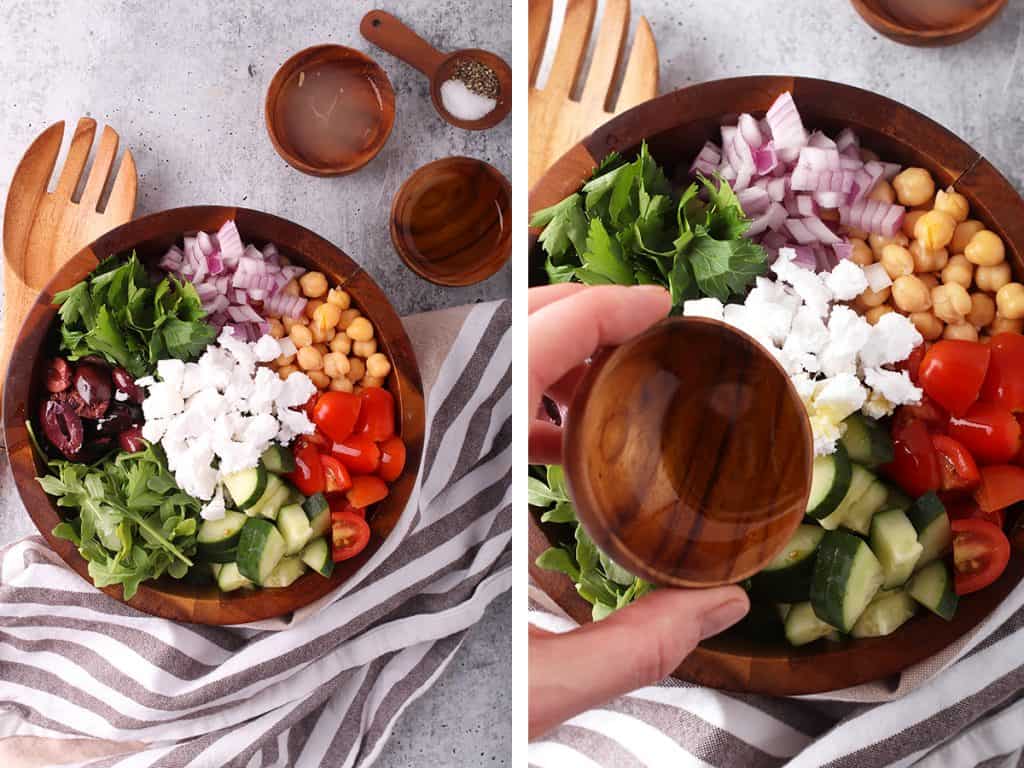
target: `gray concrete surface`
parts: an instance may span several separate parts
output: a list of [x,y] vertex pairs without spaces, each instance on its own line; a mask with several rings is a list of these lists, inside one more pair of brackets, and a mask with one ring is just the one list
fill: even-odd
[[[119,0],[0,0],[0,199],[5,199],[9,180],[24,149],[47,124],[88,115],[115,128],[135,156],[139,171],[138,215],[187,204],[222,203],[243,205],[282,215],[325,236],[366,267],[403,314],[508,296],[512,287],[509,267],[477,286],[455,289],[433,286],[407,270],[393,250],[387,230],[391,196],[410,173],[427,162],[456,153],[485,159],[506,174],[511,174],[511,120],[485,132],[466,132],[443,123],[431,105],[426,78],[363,39],[358,31],[361,15],[374,6],[393,12],[442,50],[469,47],[489,48],[510,61],[512,47],[511,4],[505,0],[387,0],[334,2],[250,0],[207,2]],[[263,98],[276,68],[296,50],[328,41],[364,50],[385,68],[395,88],[397,103],[394,131],[380,155],[357,174],[335,179],[316,179],[296,172],[274,153],[263,124]],[[405,713],[380,764],[384,766],[428,765],[447,766],[508,765],[510,746],[511,609],[503,599],[472,632],[441,680]],[[4,456],[0,455],[0,545],[34,531],[13,489]]]

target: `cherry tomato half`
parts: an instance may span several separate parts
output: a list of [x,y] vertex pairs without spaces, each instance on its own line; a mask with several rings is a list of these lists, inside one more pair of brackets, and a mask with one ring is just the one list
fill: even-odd
[[353,476],[353,485],[346,495],[348,502],[355,507],[365,508],[386,498],[388,494],[388,488],[385,482],[378,477],[370,475]]
[[391,437],[380,444],[381,456],[379,472],[380,477],[387,482],[394,482],[401,474],[404,468],[406,459],[406,448],[404,442],[399,437]]
[[981,390],[980,400],[1001,405],[1015,413],[1024,413],[1024,335],[1011,333],[1000,333],[990,339],[991,358],[987,374]]
[[344,494],[335,494],[327,497],[332,520],[344,514],[354,514],[364,519],[366,518],[366,514],[365,509],[352,506],[348,501]]
[[949,414],[931,398],[927,394],[923,394],[920,403],[901,406],[898,410],[895,419],[900,420],[916,419],[925,422],[930,432],[945,432],[949,419]]
[[980,468],[981,482],[975,493],[975,498],[982,510],[989,511],[1005,508],[1024,500],[1024,468],[1012,465],[994,465]]
[[883,467],[884,472],[907,493],[915,498],[923,495],[929,491],[936,491],[941,488],[942,476],[939,460],[927,428],[924,422],[912,419],[894,422],[892,434],[894,456],[893,461]]
[[914,384],[920,386],[920,366],[926,351],[925,345],[921,344],[914,348],[906,360],[896,366],[897,370],[905,370],[908,374]]
[[362,434],[354,434],[344,441],[333,443],[332,454],[354,474],[374,474],[380,466],[381,456],[380,448],[373,440]]
[[360,397],[351,393],[336,391],[329,391],[321,394],[317,400],[314,410],[312,419],[319,429],[333,441],[338,442],[344,441],[352,434],[360,414],[362,401]]
[[991,523],[981,519],[962,519],[952,521],[955,582],[955,590],[958,595],[966,595],[977,591],[993,583],[1004,571],[1008,563],[1010,555],[1010,544],[1002,530]]
[[393,397],[390,392],[379,387],[368,387],[361,392],[362,404],[360,415],[354,431],[360,434],[364,434],[375,442],[380,442],[394,435],[394,424],[395,406]]
[[941,340],[932,346],[925,355],[920,367],[920,383],[927,394],[953,415],[962,415],[977,400],[987,372],[991,351],[987,345],[977,342],[961,340]]
[[304,438],[300,438],[296,443],[293,449],[296,467],[287,477],[303,495],[309,496],[319,492],[323,492],[325,488],[325,479],[319,453],[315,445]]
[[366,521],[357,515],[349,512],[342,512],[336,516],[332,514],[331,530],[332,534],[332,561],[339,562],[352,558],[364,550],[370,539],[370,528]]
[[1017,456],[1021,449],[1021,426],[1015,417],[1003,406],[990,403],[980,402],[970,407],[961,417],[954,416],[949,420],[948,435],[963,444],[980,464],[1001,464],[1009,462]]
[[325,493],[340,493],[346,491],[351,488],[352,482],[351,477],[346,467],[336,458],[332,456],[321,454],[319,459],[323,469],[325,481]]
[[931,435],[932,443],[936,451],[939,462],[942,477],[941,486],[943,491],[958,490],[970,490],[977,486],[980,481],[980,474],[975,460],[964,446],[956,440],[945,435]]
[[944,493],[941,499],[945,507],[950,520],[967,519],[975,518],[987,521],[1002,529],[1005,524],[1005,511],[1001,509],[989,511],[982,510],[975,500],[968,496],[959,496],[952,498]]

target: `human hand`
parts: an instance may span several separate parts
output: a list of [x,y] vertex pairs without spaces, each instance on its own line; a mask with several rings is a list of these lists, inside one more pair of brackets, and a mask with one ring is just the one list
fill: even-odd
[[[570,717],[637,688],[657,682],[672,672],[702,639],[715,635],[740,620],[750,608],[745,591],[734,586],[702,590],[658,589],[601,621],[560,635],[529,627],[529,738],[537,738]],[[576,284],[559,284],[529,291],[529,399],[530,415],[529,450],[531,463],[561,463],[561,428],[537,418],[545,394],[561,404],[567,403],[585,363],[600,347],[620,345],[666,316],[672,304],[668,292],[656,286],[631,287],[607,286],[589,288]]]

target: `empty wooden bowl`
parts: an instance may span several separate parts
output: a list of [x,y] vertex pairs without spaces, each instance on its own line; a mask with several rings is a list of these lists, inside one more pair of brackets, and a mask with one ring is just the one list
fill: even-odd
[[395,95],[388,76],[377,63],[359,51],[339,45],[319,45],[302,50],[287,60],[276,73],[268,88],[265,104],[265,120],[271,141],[282,158],[298,171],[317,176],[336,176],[351,173],[363,167],[379,153],[391,133],[395,116]]
[[933,47],[955,44],[973,36],[990,23],[1006,4],[1006,0],[851,0],[852,4],[861,17],[873,28],[881,34],[897,42],[912,46]]
[[494,167],[478,159],[455,156],[434,161],[416,170],[402,185],[393,198],[390,223],[391,236],[394,247],[407,266],[421,277],[440,285],[463,286],[474,284],[490,277],[508,261],[511,251],[511,186],[509,180]]
[[576,389],[563,433],[563,455],[566,480],[579,518],[595,543],[619,564],[648,581],[664,586],[705,587],[738,582],[761,570],[782,550],[803,518],[810,489],[813,441],[804,406],[784,369],[770,353],[744,333],[713,319],[676,317],[665,320],[593,362]]
[[[417,69],[429,79],[432,102],[439,115],[450,124],[469,130],[484,130],[495,126],[507,117],[512,107],[511,69],[506,61],[492,52],[479,49],[462,49],[446,54],[441,53],[393,15],[381,10],[372,10],[364,16],[359,29],[366,39]],[[464,59],[471,59],[483,64],[494,72],[499,82],[499,90],[494,109],[479,119],[468,120],[457,117],[447,110],[441,97],[441,87],[451,76],[458,63]]]
[[[863,145],[888,160],[929,169],[942,189],[951,184],[970,201],[971,215],[1001,236],[1018,280],[1024,279],[1024,202],[1007,180],[979,153],[936,122],[893,100],[850,86],[817,79],[781,76],[750,76],[705,83],[664,95],[611,120],[572,148],[542,178],[529,194],[531,212],[554,204],[580,188],[606,153],[615,150],[632,157],[646,138],[653,156],[664,168],[686,170],[706,140],[720,140],[720,125],[746,111],[761,117],[781,92],[790,91],[808,128],[827,130],[832,136],[847,125],[857,133]],[[954,619],[949,622],[923,611],[889,637],[831,642],[824,640],[795,649],[783,637],[747,631],[742,626],[703,642],[675,673],[681,678],[718,688],[778,695],[814,693],[851,686],[895,674],[941,650],[978,626],[1024,577],[1024,553],[1017,553],[999,580],[986,589],[962,599]],[[537,568],[533,562],[552,542],[561,541],[567,526],[539,523],[539,517],[531,514],[529,540],[530,576],[578,622],[590,622],[591,606],[580,597],[568,577]],[[544,255],[533,231],[530,255],[531,284],[545,284]]]
[[[344,252],[309,230],[281,218],[255,210],[222,206],[199,206],[174,209],[136,219],[105,234],[71,258],[53,278],[30,311],[20,332],[15,353],[20,365],[10,367],[3,391],[3,429],[15,484],[33,522],[52,548],[90,584],[86,562],[71,542],[53,536],[52,529],[62,519],[52,498],[45,494],[35,478],[45,469],[31,446],[25,421],[37,412],[48,358],[56,353],[54,294],[81,282],[106,256],[133,250],[145,261],[154,262],[187,233],[216,231],[226,220],[234,218],[244,241],[260,246],[273,241],[281,253],[296,263],[325,273],[331,285],[342,285],[351,294],[353,302],[377,329],[378,344],[393,363],[387,384],[397,403],[397,430],[407,445],[407,464],[401,477],[391,487],[389,496],[377,506],[370,521],[372,536],[366,549],[356,558],[338,563],[328,580],[311,571],[287,588],[222,592],[213,586],[196,586],[169,578],[143,582],[128,605],[145,612],[170,619],[206,624],[235,624],[281,616],[316,601],[344,582],[372,557],[392,531],[408,502],[419,468],[424,429],[424,409],[422,385],[413,349],[396,312],[371,277]],[[111,598],[123,599],[120,585],[102,588]]]

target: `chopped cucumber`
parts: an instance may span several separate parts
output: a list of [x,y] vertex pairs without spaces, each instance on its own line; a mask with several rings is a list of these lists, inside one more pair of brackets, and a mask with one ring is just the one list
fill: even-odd
[[289,556],[299,554],[314,535],[308,518],[300,505],[286,505],[280,509],[277,518],[277,526],[285,542],[286,547],[285,554]]
[[273,520],[276,519],[280,507],[284,505],[291,492],[291,488],[274,475],[270,475],[266,491],[263,497],[250,509],[246,510],[246,514],[253,517],[258,516]]
[[301,554],[302,561],[313,570],[328,579],[333,574],[334,563],[330,555],[330,550],[327,541],[324,537],[320,536],[309,542],[303,550]]
[[953,618],[958,604],[958,597],[954,590],[954,581],[948,568],[942,561],[933,561],[915,574],[911,579],[907,587],[908,594],[919,603],[940,617],[948,621]]
[[851,460],[859,464],[872,467],[893,461],[893,443],[886,429],[879,423],[859,413],[855,413],[843,421],[846,428],[840,443],[846,450]]
[[910,509],[913,503],[912,499],[896,487],[890,485],[888,488],[889,492],[885,504],[885,509],[897,509],[905,512]]
[[864,494],[876,479],[873,473],[858,465],[851,465],[851,478],[848,490],[834,511],[826,517],[819,520],[820,524],[827,530],[834,530],[840,526],[852,507]]
[[813,463],[811,488],[806,513],[817,519],[822,519],[833,513],[846,495],[851,482],[852,468],[846,452],[840,444],[834,454],[815,458]]
[[198,556],[201,561],[209,563],[228,563],[237,560],[237,548],[233,547],[224,550],[200,551]]
[[784,623],[792,607],[792,604],[786,603],[780,603],[775,606],[780,619]]
[[238,547],[238,569],[242,575],[258,584],[262,584],[285,554],[286,543],[275,525],[266,519],[254,517],[247,520],[243,527]]
[[225,476],[222,481],[237,509],[244,510],[249,508],[256,504],[264,494],[267,486],[268,474],[262,466],[257,466],[256,468],[244,470]]
[[324,494],[318,492],[306,498],[305,502],[303,502],[302,506],[307,516],[310,520],[314,519],[319,513],[329,509],[329,504]]
[[818,549],[810,590],[811,603],[817,616],[841,631],[849,632],[871,600],[881,587],[884,577],[881,565],[866,543],[858,537],[845,531],[830,531],[823,539]]
[[305,573],[307,567],[299,557],[289,556],[281,559],[264,581],[262,585],[266,588],[281,588],[288,587]]
[[917,533],[918,539],[923,549],[915,567],[918,571],[929,563],[945,555],[950,549],[952,542],[952,533],[945,507],[934,492],[929,492],[915,501],[907,514]]
[[922,546],[918,541],[915,529],[905,514],[897,509],[889,509],[875,515],[871,523],[870,538],[870,546],[882,566],[885,577],[882,588],[889,589],[902,585],[909,579],[923,550]]
[[829,635],[835,628],[820,619],[816,614],[810,602],[801,602],[791,606],[785,618],[785,635],[790,644],[794,646],[802,646]]
[[261,458],[261,463],[268,471],[277,475],[287,474],[295,470],[296,466],[293,454],[288,448],[277,444],[272,444],[266,449]]
[[216,520],[204,520],[199,526],[197,534],[197,547],[200,552],[217,551],[222,551],[236,547],[241,530],[247,518],[245,514],[231,510],[226,510],[223,518]]
[[881,637],[889,635],[901,626],[916,613],[917,605],[903,589],[881,590],[864,611],[852,629],[851,635],[856,638]]
[[254,586],[252,581],[241,574],[238,564],[234,562],[226,563],[221,566],[217,575],[217,583],[220,590],[224,592],[230,592],[245,587],[250,587]]
[[883,508],[888,491],[884,483],[875,480],[866,490],[850,507],[842,520],[841,525],[862,535],[867,536],[870,530],[871,520],[876,513]]
[[751,591],[759,598],[776,602],[791,603],[809,600],[811,579],[814,568],[814,554],[825,533],[819,525],[800,525],[795,532],[781,553],[760,572],[753,577]]
[[331,527],[330,509],[324,509],[309,521],[313,536],[324,536],[330,531]]

